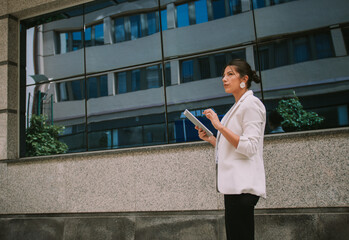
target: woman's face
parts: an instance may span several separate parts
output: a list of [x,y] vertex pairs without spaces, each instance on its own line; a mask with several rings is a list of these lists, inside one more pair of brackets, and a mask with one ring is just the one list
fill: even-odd
[[234,66],[227,66],[225,69],[222,80],[223,82],[223,86],[225,90],[226,93],[234,94],[244,90],[245,89],[241,89],[240,84],[240,83],[245,80],[239,76],[241,75],[237,72],[236,71]]

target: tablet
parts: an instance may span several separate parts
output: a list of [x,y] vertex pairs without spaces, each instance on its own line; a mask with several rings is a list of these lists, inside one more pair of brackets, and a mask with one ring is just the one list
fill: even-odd
[[195,117],[191,112],[186,109],[184,112],[184,115],[196,126],[197,126],[202,129],[206,132],[207,136],[212,136],[213,134],[210,130]]

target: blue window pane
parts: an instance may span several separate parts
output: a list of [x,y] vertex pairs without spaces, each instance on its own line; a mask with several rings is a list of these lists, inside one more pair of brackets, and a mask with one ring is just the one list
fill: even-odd
[[288,64],[288,46],[286,41],[282,41],[284,42],[276,43],[275,46],[275,50],[274,48],[275,56],[275,67],[278,67],[283,66]]
[[[259,53],[260,67],[261,69],[259,70],[265,70],[270,69],[269,58],[269,46],[265,46],[265,47],[259,49]],[[256,62],[257,64],[257,61]]]
[[83,85],[81,80],[75,80],[77,81],[72,81],[71,83],[72,89],[74,100],[80,100],[84,99],[84,85]]
[[334,53],[332,49],[332,44],[331,37],[329,33],[320,33],[315,35],[315,42],[316,46],[317,58],[324,58],[333,57],[334,55]]
[[242,12],[241,0],[230,0],[229,3],[230,11],[230,15],[234,15]]
[[213,18],[216,19],[217,19],[225,17],[225,1],[223,0],[212,0],[213,14]]
[[184,83],[188,82],[193,81],[193,60],[182,61],[182,82]]
[[209,21],[208,20],[207,5],[207,1],[205,0],[200,0],[195,2],[195,6],[196,22],[197,24],[201,23]]
[[177,5],[177,27],[180,27],[189,26],[189,13],[188,4]]
[[133,15],[135,16],[130,16],[131,30],[131,40],[133,40],[141,37],[141,30],[140,19],[140,15]]
[[253,0],[253,7],[254,9],[261,8],[265,7],[265,0]]
[[306,61],[310,60],[310,50],[308,40],[306,37],[302,37],[294,39],[294,62],[297,63]]
[[115,19],[115,34],[116,42],[121,42],[126,40],[125,37],[125,33],[124,18],[117,18],[119,19]]
[[92,29],[93,28],[90,27],[86,28],[85,33],[85,45],[86,47],[91,46],[92,46],[92,40],[91,42],[92,38]]
[[72,50],[74,51],[82,48],[82,32],[80,31],[76,32],[72,32],[73,43]]
[[216,54],[215,57],[216,70],[215,77],[219,77],[223,75],[224,67],[225,67],[227,63],[226,59],[226,55],[223,53],[221,54]]
[[117,93],[119,94],[128,92],[127,91],[127,76],[126,72],[121,72],[117,74]]
[[104,37],[103,24],[99,24],[95,26],[94,27],[94,31],[95,45],[103,45],[104,43]]
[[161,13],[161,19],[162,31],[168,30],[167,29],[167,10],[162,10]]
[[149,13],[147,14],[148,30],[148,35],[149,35],[153,34],[157,32],[156,25],[157,27],[156,22],[156,16],[155,12],[151,12],[153,13]]
[[136,91],[140,90],[140,71],[138,68],[137,70],[133,70],[131,76],[131,87],[132,91]]
[[158,65],[154,65],[156,66],[151,66],[146,68],[147,80],[147,88],[156,88],[160,87],[159,73],[158,69]]
[[100,77],[100,97],[104,96],[108,96],[108,79],[107,75],[103,75],[101,76]]
[[88,83],[88,98],[96,98],[98,97],[98,93],[97,90],[98,90],[97,83],[97,79],[96,77],[92,77],[87,79]]

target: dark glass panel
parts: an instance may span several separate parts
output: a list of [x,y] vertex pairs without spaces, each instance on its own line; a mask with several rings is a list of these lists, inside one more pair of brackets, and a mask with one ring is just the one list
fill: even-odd
[[226,16],[225,11],[225,0],[212,0],[213,15],[213,19],[218,19],[222,18]]

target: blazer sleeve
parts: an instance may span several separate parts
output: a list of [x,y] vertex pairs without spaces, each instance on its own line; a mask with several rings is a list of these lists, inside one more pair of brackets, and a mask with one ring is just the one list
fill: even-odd
[[254,100],[245,105],[244,110],[242,114],[242,123],[241,121],[243,131],[238,144],[236,151],[241,154],[245,155],[250,158],[251,157],[258,152],[259,144],[264,135],[265,119],[266,119],[265,114],[265,109],[263,104],[258,100]]

